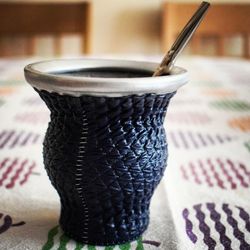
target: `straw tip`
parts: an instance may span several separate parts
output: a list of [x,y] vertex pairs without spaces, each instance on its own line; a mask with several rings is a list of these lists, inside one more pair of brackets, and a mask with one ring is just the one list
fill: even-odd
[[205,7],[205,5],[209,7],[210,6],[210,2],[204,1],[202,3]]

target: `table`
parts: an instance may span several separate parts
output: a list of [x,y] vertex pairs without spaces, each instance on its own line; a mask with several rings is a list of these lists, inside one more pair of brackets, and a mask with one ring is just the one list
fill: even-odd
[[[241,60],[193,57],[180,60],[180,64],[189,70],[191,79],[189,84],[179,90],[170,105],[165,123],[168,139],[170,156],[164,178],[154,195],[151,210],[151,220],[149,228],[143,236],[135,242],[113,247],[106,247],[84,246],[71,240],[65,236],[58,226],[59,206],[59,200],[57,194],[51,185],[43,166],[42,155],[42,142],[49,118],[49,113],[45,105],[31,87],[23,82],[23,66],[39,59],[35,58],[23,60],[0,60],[0,198],[0,249],[41,249],[45,250],[54,249],[92,249],[134,249],[138,250],[147,249],[163,249],[167,250],[178,249],[184,250],[195,249],[199,250],[204,249],[250,249],[250,160],[250,103],[249,99],[250,89],[250,62]],[[160,57],[136,57],[139,59],[159,61]]]

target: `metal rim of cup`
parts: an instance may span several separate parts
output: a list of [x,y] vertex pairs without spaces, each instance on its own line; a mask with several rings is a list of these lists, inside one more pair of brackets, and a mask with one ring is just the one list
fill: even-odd
[[131,95],[135,94],[140,95],[149,93],[162,94],[170,93],[175,91],[180,87],[188,82],[188,73],[184,68],[174,66],[169,75],[165,76],[153,77],[116,78],[87,77],[62,75],[54,74],[66,71],[84,69],[103,67],[126,68],[141,70],[154,71],[157,67],[159,63],[140,61],[105,59],[91,59],[60,59],[47,61],[43,61],[27,65],[24,69],[26,81],[39,90],[45,90],[49,92],[55,92],[61,94],[65,94],[73,96],[89,95],[115,97]]

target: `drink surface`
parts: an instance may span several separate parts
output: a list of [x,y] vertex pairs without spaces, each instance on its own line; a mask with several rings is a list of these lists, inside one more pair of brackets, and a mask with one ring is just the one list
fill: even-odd
[[153,73],[153,72],[145,70],[135,69],[124,68],[106,67],[100,67],[102,68],[97,68],[81,69],[68,71],[56,72],[51,72],[51,74],[63,76],[80,77],[89,77],[108,78],[134,78],[147,77],[151,77]]

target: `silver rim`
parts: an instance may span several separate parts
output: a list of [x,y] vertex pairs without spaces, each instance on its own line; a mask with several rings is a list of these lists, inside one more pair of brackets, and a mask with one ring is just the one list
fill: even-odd
[[88,95],[107,96],[122,96],[134,94],[140,94],[150,93],[161,94],[174,92],[180,87],[188,82],[188,74],[185,69],[178,67],[174,67],[171,71],[171,75],[166,76],[154,77],[126,78],[108,78],[86,77],[58,75],[51,73],[54,72],[59,73],[65,71],[82,69],[87,68],[110,67],[125,68],[154,71],[158,65],[157,63],[136,61],[120,60],[90,59],[69,59],[65,60],[56,60],[39,62],[27,65],[24,70],[26,80],[34,87],[40,90],[45,90],[49,92],[55,92],[61,94],[66,94],[74,96]]

